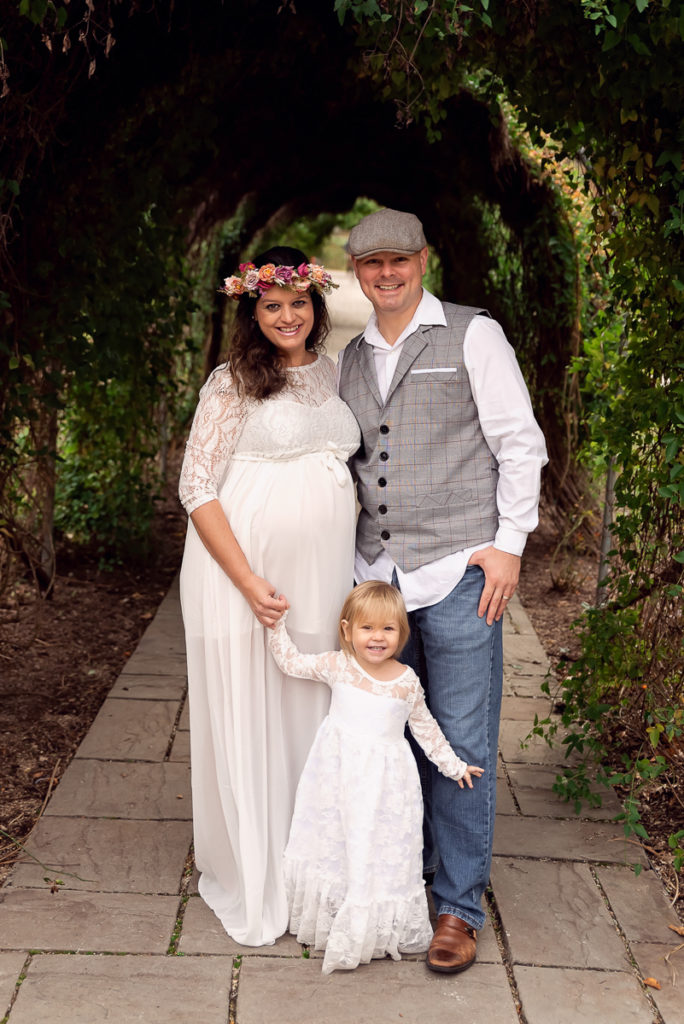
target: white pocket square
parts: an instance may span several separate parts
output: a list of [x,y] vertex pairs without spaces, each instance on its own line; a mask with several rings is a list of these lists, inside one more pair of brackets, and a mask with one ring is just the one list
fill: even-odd
[[456,373],[458,368],[456,367],[431,367],[433,368],[413,369],[410,372],[414,375],[423,374],[446,373]]

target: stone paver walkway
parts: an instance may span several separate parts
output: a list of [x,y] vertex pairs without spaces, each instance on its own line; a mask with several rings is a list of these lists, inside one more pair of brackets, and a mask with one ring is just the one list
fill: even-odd
[[[133,1024],[413,1024],[680,1024],[684,1019],[684,950],[665,958],[681,940],[667,925],[679,923],[639,847],[624,842],[613,801],[578,818],[551,793],[560,753],[536,740],[523,750],[520,744],[536,715],[545,716],[549,703],[539,692],[548,667],[545,655],[517,598],[512,601],[506,619],[506,661],[497,825],[489,920],[480,937],[478,963],[461,976],[439,976],[428,971],[420,958],[378,962],[323,978],[319,955],[309,958],[291,935],[266,948],[244,948],[229,939],[199,897],[191,864],[191,810],[188,717],[183,639],[177,589],[174,585],[124,669],[50,801],[20,860],[0,895],[0,1011],[6,1024]],[[641,984],[646,977],[659,979],[660,991]],[[636,878],[629,864],[641,862],[644,870]]]

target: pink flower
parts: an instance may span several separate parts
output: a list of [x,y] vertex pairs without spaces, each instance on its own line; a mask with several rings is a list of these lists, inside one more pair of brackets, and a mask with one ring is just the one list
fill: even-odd
[[248,291],[254,291],[259,283],[259,272],[254,268],[246,271],[244,278],[244,288]]
[[288,284],[291,282],[294,272],[294,268],[289,266],[278,266],[276,270],[275,276],[277,280]]
[[254,263],[249,262],[239,264],[239,269],[241,273],[243,273],[248,270],[256,269]]
[[293,286],[296,291],[305,291],[309,290],[311,282],[307,280],[298,280],[293,282]]
[[309,276],[309,265],[305,263],[301,263],[297,268],[297,273],[300,277],[305,278]]
[[240,277],[232,276],[225,279],[223,291],[231,297],[242,294],[244,290],[244,286]]

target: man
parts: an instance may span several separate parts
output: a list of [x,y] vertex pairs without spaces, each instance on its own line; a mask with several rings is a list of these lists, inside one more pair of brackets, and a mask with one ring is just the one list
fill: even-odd
[[476,956],[476,931],[485,924],[481,897],[489,881],[494,824],[497,748],[503,672],[501,617],[518,584],[521,557],[528,533],[537,525],[540,471],[547,460],[545,448],[515,356],[499,325],[482,309],[442,303],[422,288],[428,252],[421,222],[411,214],[385,208],[364,218],[351,232],[348,247],[361,288],[374,307],[364,333],[352,340],[340,356],[339,391],[356,415],[362,431],[362,445],[352,460],[361,508],[357,529],[356,578],[392,581],[401,589],[409,612],[411,638],[401,657],[420,675],[432,712],[459,757],[486,768],[482,779],[462,790],[426,762],[421,768],[426,812],[425,871],[435,871],[432,891],[439,920],[426,960],[432,970],[451,973],[469,968]]

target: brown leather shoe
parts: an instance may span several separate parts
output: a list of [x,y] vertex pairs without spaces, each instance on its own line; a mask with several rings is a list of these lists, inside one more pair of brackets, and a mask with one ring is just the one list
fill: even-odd
[[446,973],[455,973],[465,970],[475,961],[477,932],[460,918],[449,914],[441,914],[427,954],[426,964],[430,970]]

